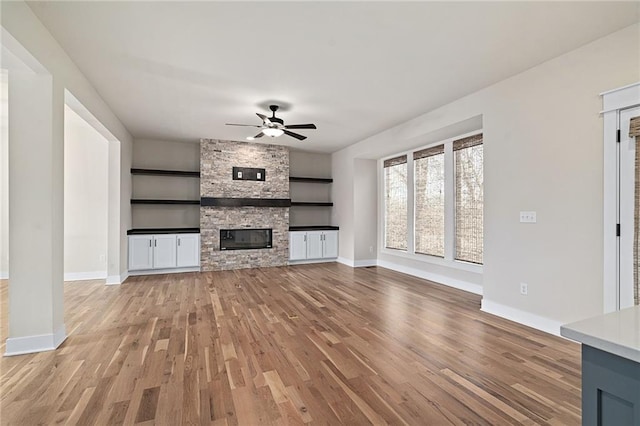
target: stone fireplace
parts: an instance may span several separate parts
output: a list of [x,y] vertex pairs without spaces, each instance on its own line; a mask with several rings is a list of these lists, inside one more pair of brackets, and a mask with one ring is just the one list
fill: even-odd
[[[200,192],[201,196],[200,219],[201,247],[201,271],[207,271],[288,265],[289,253],[289,151],[287,147],[274,145],[207,139],[202,139],[200,147]],[[257,230],[271,229],[271,246],[258,249],[221,249],[221,238],[232,237],[227,234],[220,234],[224,230]],[[249,168],[264,169],[264,175],[259,176],[262,180],[248,180],[234,179],[234,168]]]

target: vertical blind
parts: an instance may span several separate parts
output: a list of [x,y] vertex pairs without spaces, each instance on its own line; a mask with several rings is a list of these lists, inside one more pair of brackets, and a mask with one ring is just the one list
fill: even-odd
[[483,141],[482,134],[453,141],[455,168],[455,238],[456,242],[455,253],[455,259],[479,264],[483,264]]
[[444,156],[444,144],[434,147],[418,151],[413,153],[414,163],[415,198],[415,253],[444,257],[444,189],[445,179]]
[[633,254],[634,288],[634,305],[640,305],[640,147],[638,143],[640,140],[640,117],[635,117],[630,120],[630,126],[629,137],[636,137],[635,162],[635,194],[634,233]]
[[385,206],[385,247],[393,249],[407,250],[407,156],[404,155],[390,159],[384,161]]

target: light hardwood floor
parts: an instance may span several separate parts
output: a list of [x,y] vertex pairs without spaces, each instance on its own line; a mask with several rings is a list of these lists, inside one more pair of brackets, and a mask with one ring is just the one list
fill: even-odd
[[[350,268],[336,263],[209,273],[193,273],[129,278],[122,286],[105,286],[98,281],[65,283],[65,320],[69,337],[57,351],[1,359],[1,424],[31,425],[64,423],[88,425],[123,424],[214,424],[218,425],[313,424],[349,425],[382,424],[442,425],[447,424],[580,424],[580,352],[577,344],[478,311],[481,297],[380,268]],[[2,308],[2,353],[6,336],[7,281],[0,285]]]

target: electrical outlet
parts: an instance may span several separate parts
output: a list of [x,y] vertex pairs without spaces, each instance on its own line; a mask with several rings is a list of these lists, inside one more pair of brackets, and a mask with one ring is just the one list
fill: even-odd
[[521,211],[520,214],[520,222],[523,223],[536,223],[537,220],[535,211]]
[[106,256],[105,255],[101,255],[99,256],[99,260],[101,263],[105,263],[106,259]]
[[371,245],[369,249],[370,253],[374,253],[374,247],[372,246]]
[[528,295],[528,284],[524,283],[520,283],[520,293],[523,295]]

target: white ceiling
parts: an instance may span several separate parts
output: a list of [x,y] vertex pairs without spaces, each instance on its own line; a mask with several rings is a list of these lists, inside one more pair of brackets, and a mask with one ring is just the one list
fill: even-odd
[[91,82],[134,137],[192,141],[204,138],[243,140],[257,129],[224,126],[226,122],[260,124],[256,112],[267,113],[270,102],[286,106],[278,115],[288,124],[315,122],[319,130],[301,130],[309,138],[301,142],[285,136],[269,141],[307,150],[332,152],[571,50],[639,20],[639,2],[525,2],[253,2],[65,2],[50,1],[29,3],[34,11]]

